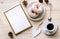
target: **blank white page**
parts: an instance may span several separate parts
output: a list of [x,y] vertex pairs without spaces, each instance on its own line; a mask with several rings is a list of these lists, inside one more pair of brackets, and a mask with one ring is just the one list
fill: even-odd
[[12,9],[5,13],[5,14],[7,17],[16,35],[19,31],[20,32],[25,29],[31,26],[31,25],[28,20],[21,6],[20,5]]

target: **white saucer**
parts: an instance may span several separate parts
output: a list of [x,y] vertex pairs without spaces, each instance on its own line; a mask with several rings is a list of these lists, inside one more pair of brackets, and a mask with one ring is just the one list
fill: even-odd
[[[46,13],[46,10],[44,4],[42,2],[41,4],[44,9],[42,15],[37,18],[36,19],[32,18],[28,15],[28,18],[33,21],[38,21],[42,19],[42,17],[43,19]],[[30,4],[29,5],[27,9],[27,10],[29,14],[29,9],[32,5],[33,4],[38,2],[34,2]]]
[[[53,21],[45,20],[43,24],[42,25],[42,32],[46,34],[47,35],[52,35],[56,33],[58,28],[57,24]],[[50,24],[50,23],[54,25],[54,29],[50,30],[47,29],[47,25]]]

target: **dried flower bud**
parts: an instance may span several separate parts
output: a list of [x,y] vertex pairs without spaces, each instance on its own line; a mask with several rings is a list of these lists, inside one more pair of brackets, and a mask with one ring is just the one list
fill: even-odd
[[13,38],[13,33],[11,32],[9,32],[8,35],[10,38]]
[[47,0],[45,0],[46,4],[48,4],[50,2]]
[[40,3],[43,3],[43,0],[39,0]]
[[29,3],[25,0],[22,2],[24,6],[27,6],[28,4]]

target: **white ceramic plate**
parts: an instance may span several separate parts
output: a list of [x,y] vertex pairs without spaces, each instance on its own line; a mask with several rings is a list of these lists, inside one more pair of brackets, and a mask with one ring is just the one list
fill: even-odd
[[[28,14],[29,19],[33,21],[38,21],[44,18],[45,14],[46,14],[46,10],[44,5],[45,4],[41,3],[41,6],[44,8],[43,13],[42,15],[35,19],[30,17],[29,14]],[[27,9],[27,12],[29,13],[29,9],[34,3],[38,3],[36,2],[34,2],[30,4],[29,5]]]

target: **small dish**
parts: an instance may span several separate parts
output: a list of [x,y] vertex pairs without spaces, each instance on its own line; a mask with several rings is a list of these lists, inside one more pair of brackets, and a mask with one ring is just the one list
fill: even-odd
[[57,24],[53,21],[45,20],[43,24],[42,25],[42,32],[45,33],[45,34],[50,36],[55,34],[56,33],[58,28]]
[[[42,17],[43,19],[46,13],[46,10],[44,4],[42,3],[40,3],[43,8],[43,11],[41,15],[40,15],[36,18],[35,19],[29,16],[29,14],[28,15],[29,19],[33,21],[38,21],[42,19]],[[38,3],[39,2],[34,2],[30,4],[29,5],[27,8],[27,12],[29,13],[29,10],[34,3]]]

